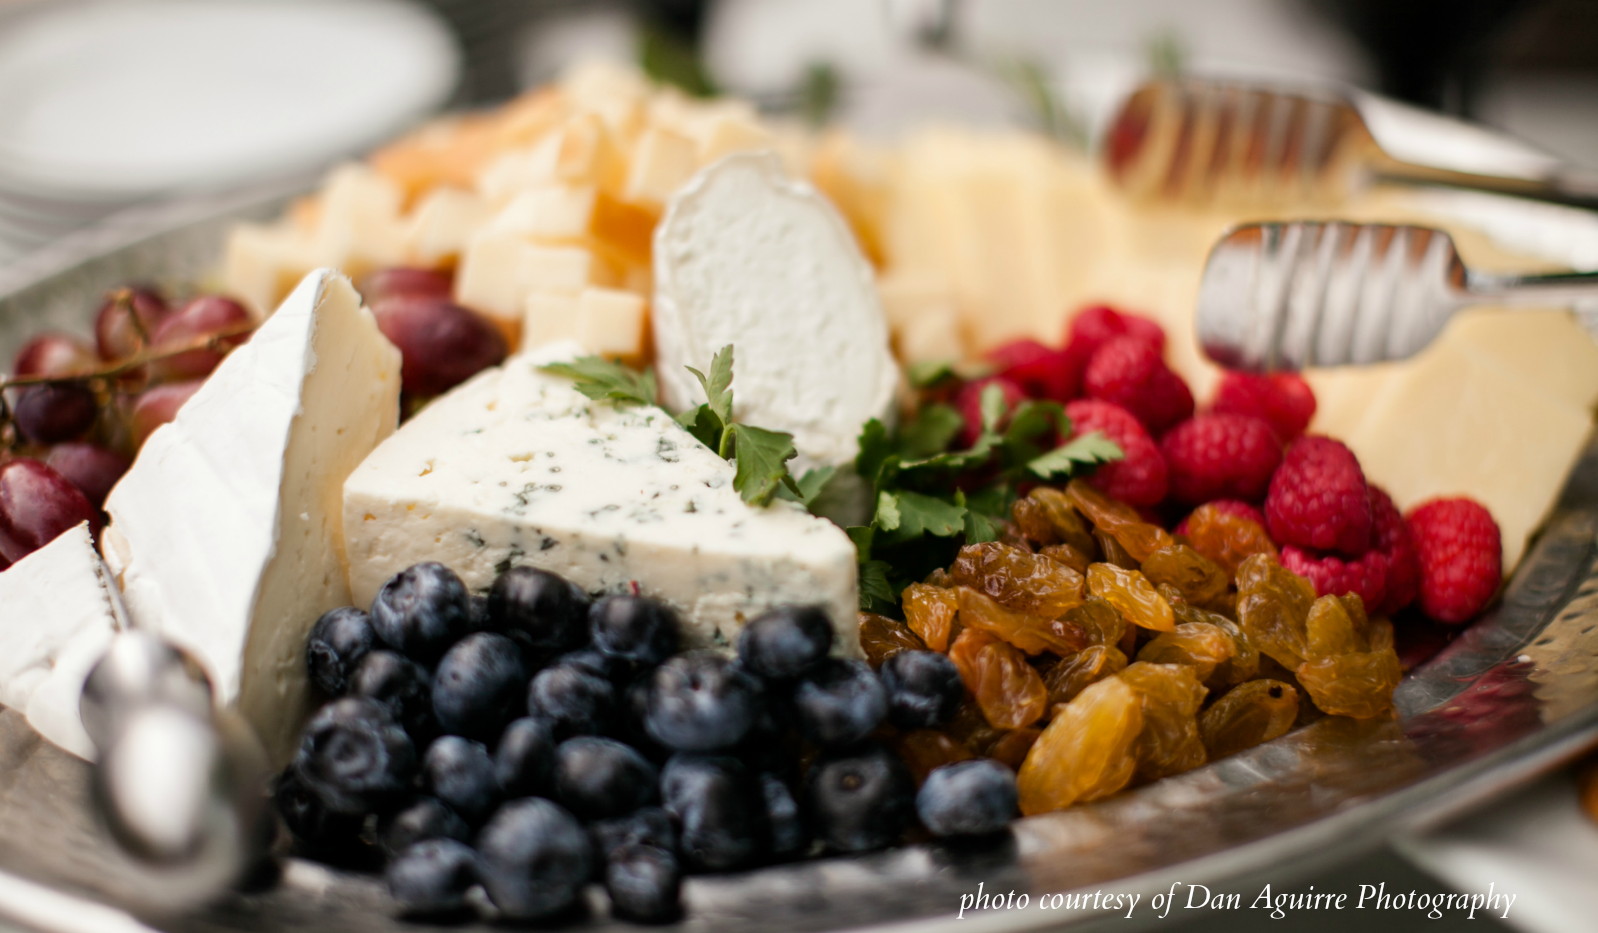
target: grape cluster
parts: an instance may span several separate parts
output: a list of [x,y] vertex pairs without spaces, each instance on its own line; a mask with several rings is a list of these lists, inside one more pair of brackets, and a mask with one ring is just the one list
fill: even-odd
[[920,795],[905,763],[878,739],[890,720],[911,727],[940,724],[958,707],[964,689],[948,658],[929,651],[898,661],[882,677],[863,662],[832,657],[833,627],[817,607],[778,607],[751,621],[740,635],[735,659],[710,650],[679,651],[680,622],[667,604],[638,595],[591,596],[551,572],[519,567],[499,575],[485,597],[476,597],[442,564],[424,562],[397,574],[381,588],[368,613],[349,606],[328,612],[313,627],[305,653],[311,679],[331,700],[310,718],[295,760],[277,781],[277,804],[303,855],[349,865],[386,859],[385,878],[402,914],[468,916],[468,892],[478,884],[499,915],[525,921],[571,911],[585,882],[602,883],[616,916],[648,922],[677,917],[682,874],[743,869],[819,851],[858,852],[894,844],[917,818],[940,835],[993,832],[1015,814],[1014,776],[995,761],[927,781]]

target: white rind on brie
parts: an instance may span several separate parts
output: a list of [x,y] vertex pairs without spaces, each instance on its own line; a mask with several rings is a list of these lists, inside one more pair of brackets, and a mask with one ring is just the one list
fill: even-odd
[[244,345],[230,354],[170,423],[152,433],[133,466],[106,500],[112,523],[106,534],[106,552],[135,625],[161,634],[194,654],[209,672],[218,703],[235,703],[279,764],[291,754],[309,699],[303,652],[307,630],[323,612],[350,603],[341,527],[342,480],[396,427],[401,359],[346,278],[329,269],[311,273]]
[[590,591],[637,591],[670,603],[683,617],[686,641],[692,646],[726,646],[734,640],[745,621],[776,604],[821,604],[833,620],[840,652],[859,655],[855,548],[840,528],[782,500],[763,508],[747,505],[732,486],[734,467],[691,437],[661,408],[593,401],[578,393],[569,379],[542,373],[538,366],[582,353],[569,341],[512,358],[501,368],[486,371],[431,404],[376,449],[344,483],[345,526],[355,604],[366,606],[387,578],[419,561],[440,561],[458,573],[473,592],[485,592],[497,574],[513,566],[535,566],[561,575]]
[[0,574],[0,702],[25,716],[30,725],[46,739],[78,757],[94,760],[96,749],[80,722],[79,701],[85,680],[118,631],[128,627],[123,608],[109,571],[96,551],[86,521],[63,533]]
[[818,465],[850,463],[856,455],[859,432],[868,418],[890,419],[899,378],[872,272],[844,220],[814,186],[787,178],[775,154],[735,154],[701,171],[674,199],[654,235],[655,291],[653,330],[663,402],[676,411],[705,401],[703,391],[686,366],[708,373],[713,355],[726,344],[735,345],[734,390],[736,419],[765,428],[793,433],[799,457],[794,472]]

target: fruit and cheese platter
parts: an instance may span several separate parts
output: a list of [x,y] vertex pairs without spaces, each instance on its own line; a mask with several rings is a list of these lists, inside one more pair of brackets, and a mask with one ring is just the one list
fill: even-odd
[[[193,202],[70,241],[0,283],[0,349],[14,360],[0,408],[0,871],[125,911],[157,929],[389,930],[490,921],[814,930],[947,918],[979,884],[1036,900],[1099,888],[1133,895],[1178,881],[1221,889],[1426,825],[1556,765],[1598,737],[1598,449],[1591,441],[1598,349],[1568,310],[1471,310],[1412,360],[1296,373],[1224,371],[1194,341],[1192,315],[1208,247],[1238,223],[1302,215],[1446,227],[1474,268],[1546,270],[1561,265],[1468,210],[1490,196],[1374,186],[1304,204],[1163,204],[1138,197],[1088,158],[1033,133],[930,129],[887,144],[769,119],[739,100],[691,98],[623,69],[592,64],[494,110],[440,119],[303,189]],[[1099,912],[984,913],[993,928],[1055,927]],[[1598,219],[1528,203],[1523,216],[1591,238]]]

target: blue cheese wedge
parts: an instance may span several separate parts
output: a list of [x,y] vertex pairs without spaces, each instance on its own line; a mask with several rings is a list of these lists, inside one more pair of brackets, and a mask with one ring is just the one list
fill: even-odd
[[0,574],[0,703],[25,716],[30,725],[50,742],[82,758],[93,760],[96,748],[81,725],[79,700],[87,675],[106,650],[116,632],[128,627],[126,617],[111,575],[96,550],[86,523],[80,523]]
[[401,359],[347,280],[330,269],[312,272],[245,344],[229,355],[171,423],[155,431],[106,503],[112,522],[105,535],[106,560],[117,575],[132,621],[189,650],[206,667],[219,703],[236,703],[278,763],[290,756],[310,701],[304,661],[305,633],[324,611],[350,603],[341,521],[342,481],[397,425]]
[[566,341],[512,359],[433,402],[374,451],[344,483],[344,519],[352,594],[364,606],[390,576],[419,561],[440,561],[459,573],[471,590],[483,593],[499,573],[513,566],[536,566],[559,574],[590,591],[637,592],[664,600],[680,613],[690,645],[727,647],[750,617],[778,604],[821,604],[831,615],[841,653],[859,655],[855,548],[841,529],[784,500],[760,508],[744,503],[733,487],[734,467],[691,437],[661,408],[593,401],[576,392],[570,380],[543,373],[537,367],[581,353],[577,345]]
[[861,428],[868,419],[891,419],[899,377],[872,271],[841,216],[812,185],[786,177],[775,154],[733,154],[702,171],[674,197],[654,236],[655,294],[652,323],[662,398],[675,411],[706,401],[703,391],[686,366],[708,373],[713,355],[725,345],[734,344],[735,417],[743,422],[793,434],[798,457],[795,470],[852,462]]

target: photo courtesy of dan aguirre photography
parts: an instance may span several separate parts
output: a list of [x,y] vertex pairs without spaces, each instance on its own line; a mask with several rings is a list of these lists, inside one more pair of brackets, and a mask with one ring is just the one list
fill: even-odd
[[0,0],[0,933],[1452,933],[1586,933],[1598,917],[1598,0]]

